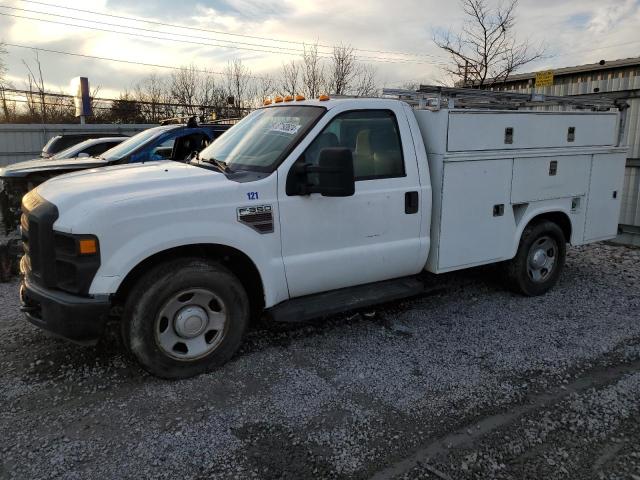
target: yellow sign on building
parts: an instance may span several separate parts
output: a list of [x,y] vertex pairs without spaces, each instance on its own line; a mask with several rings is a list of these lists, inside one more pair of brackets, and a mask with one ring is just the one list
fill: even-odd
[[552,86],[554,82],[554,74],[553,70],[549,70],[536,73],[535,82],[535,87],[541,87]]

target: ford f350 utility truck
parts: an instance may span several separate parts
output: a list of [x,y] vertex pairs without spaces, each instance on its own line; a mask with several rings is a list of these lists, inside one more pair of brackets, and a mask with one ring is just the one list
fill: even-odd
[[46,182],[24,197],[21,225],[25,252],[22,262],[21,307],[32,324],[85,345],[99,340],[110,313],[119,313],[124,343],[145,369],[158,376],[172,378],[191,376],[225,363],[238,348],[251,317],[265,313],[275,320],[298,321],[412,295],[424,290],[419,276],[424,270],[435,274],[502,261],[512,287],[526,295],[542,295],[556,283],[563,268],[566,244],[579,245],[616,236],[626,150],[620,146],[618,112],[558,112],[461,108],[445,98],[421,98],[416,106],[396,99],[321,99],[313,101],[277,101],[253,112],[201,152],[190,164],[160,161],[73,173]]

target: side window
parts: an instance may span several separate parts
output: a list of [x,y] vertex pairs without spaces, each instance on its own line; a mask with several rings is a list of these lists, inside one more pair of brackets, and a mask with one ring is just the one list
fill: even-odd
[[167,160],[171,159],[176,137],[170,137],[161,142],[161,143],[150,150],[149,155],[149,160]]
[[188,159],[194,151],[199,152],[207,146],[209,142],[209,138],[205,135],[201,133],[193,133],[178,138],[176,139],[171,157],[173,160],[184,161]]
[[120,142],[104,142],[106,143],[101,143],[93,145],[85,149],[83,152],[88,154],[91,156],[96,156],[101,154],[118,144]]
[[386,110],[360,110],[342,113],[334,118],[323,130],[307,149],[304,154],[305,162],[313,164],[318,164],[320,152],[323,148],[339,147],[349,148],[353,156],[356,181],[405,176],[405,172],[402,149],[397,121],[393,112]]

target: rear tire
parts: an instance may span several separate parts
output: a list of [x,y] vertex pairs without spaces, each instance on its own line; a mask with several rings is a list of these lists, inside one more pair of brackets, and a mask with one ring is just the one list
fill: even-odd
[[510,288],[519,293],[529,296],[536,296],[544,294],[556,284],[564,267],[566,255],[566,241],[563,231],[557,224],[546,220],[527,225],[522,235],[516,256],[506,264],[506,275]]
[[122,325],[123,341],[130,352],[149,373],[162,378],[173,379],[187,378],[209,371],[226,363],[239,348],[249,320],[249,300],[244,288],[236,276],[223,266],[214,262],[194,258],[175,260],[159,265],[145,274],[130,292],[125,305]]

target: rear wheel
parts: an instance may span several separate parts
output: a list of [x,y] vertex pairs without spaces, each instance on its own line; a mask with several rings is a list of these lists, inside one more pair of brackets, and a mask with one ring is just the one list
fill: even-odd
[[145,369],[154,375],[165,378],[185,378],[214,369],[229,360],[239,347],[249,319],[249,303],[247,295],[241,283],[228,269],[217,263],[196,259],[182,259],[163,264],[153,269],[141,278],[130,293],[125,307],[123,319],[123,335],[126,346]]
[[566,240],[560,226],[550,221],[541,221],[527,226],[523,232],[516,256],[506,265],[507,277],[510,287],[520,293],[530,296],[535,296],[544,294],[556,284],[563,269],[566,255]]

